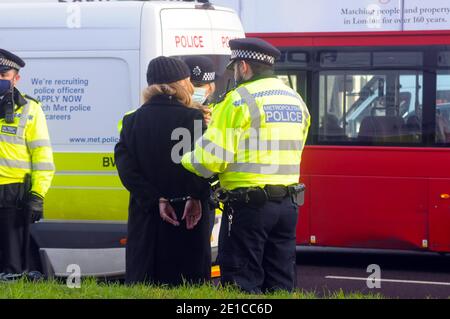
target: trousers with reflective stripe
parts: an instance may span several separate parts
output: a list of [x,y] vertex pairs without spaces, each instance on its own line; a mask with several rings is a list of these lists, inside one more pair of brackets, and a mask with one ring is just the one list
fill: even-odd
[[193,152],[183,155],[182,162],[183,166],[190,171],[206,178],[218,173],[221,186],[227,189],[246,187],[270,185],[287,185],[299,182],[301,157],[310,124],[310,116],[307,108],[300,95],[287,86],[280,80],[276,78],[265,78],[243,84],[226,95],[225,99],[214,107],[210,124],[203,136],[196,143]]
[[25,98],[28,103],[20,107],[16,106],[15,115],[15,119],[13,123],[6,123],[4,118],[0,118],[0,185],[19,183],[23,182],[25,174],[31,173],[32,177],[32,187],[31,191],[35,192],[43,197],[45,196],[51,184],[55,169],[53,161],[53,155],[46,122],[45,116],[39,103]]

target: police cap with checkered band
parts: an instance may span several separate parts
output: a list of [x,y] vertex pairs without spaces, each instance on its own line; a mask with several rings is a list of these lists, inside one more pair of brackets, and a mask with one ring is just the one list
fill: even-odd
[[269,43],[261,39],[257,38],[241,38],[239,39],[234,39],[229,41],[231,51],[231,55],[230,62],[227,66],[228,69],[230,69],[235,61],[241,60],[248,61],[253,61],[258,62],[272,66],[280,55],[280,51],[275,47]]
[[211,59],[207,57],[203,56],[192,56],[188,57],[184,60],[189,67],[191,75],[190,79],[193,83],[204,84],[210,83],[215,81],[216,76],[213,63]]
[[19,70],[25,66],[25,63],[21,58],[14,54],[6,50],[2,49],[0,49],[0,72],[6,72],[12,69]]

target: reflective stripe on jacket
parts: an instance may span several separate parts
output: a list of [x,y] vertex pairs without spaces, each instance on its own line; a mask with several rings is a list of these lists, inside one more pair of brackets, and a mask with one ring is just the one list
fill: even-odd
[[21,96],[24,104],[16,107],[14,123],[6,123],[4,118],[0,118],[0,185],[16,183],[22,183],[24,179],[25,174],[31,173],[32,179],[32,191],[44,197],[49,189],[55,170],[52,150],[47,127],[46,119],[39,102]]

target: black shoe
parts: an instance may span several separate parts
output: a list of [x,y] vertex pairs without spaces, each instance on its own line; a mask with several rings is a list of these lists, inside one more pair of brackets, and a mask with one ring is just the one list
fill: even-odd
[[26,279],[29,281],[35,282],[40,281],[45,279],[44,275],[41,272],[37,271],[31,271],[24,274]]
[[14,282],[23,278],[27,280],[28,281],[34,282],[39,281],[44,279],[44,275],[38,271],[29,271],[31,272],[17,273],[0,273],[0,282]]
[[20,274],[14,273],[1,273],[0,276],[0,282],[6,283],[10,282],[14,282],[20,279],[24,276],[21,272]]

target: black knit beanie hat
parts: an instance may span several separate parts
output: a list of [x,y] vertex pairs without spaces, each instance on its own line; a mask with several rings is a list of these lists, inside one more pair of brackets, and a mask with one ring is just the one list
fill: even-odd
[[164,56],[160,56],[151,60],[148,66],[147,75],[147,79],[148,85],[157,84],[166,84],[171,83],[190,77],[190,72],[189,68],[186,63],[181,60]]

